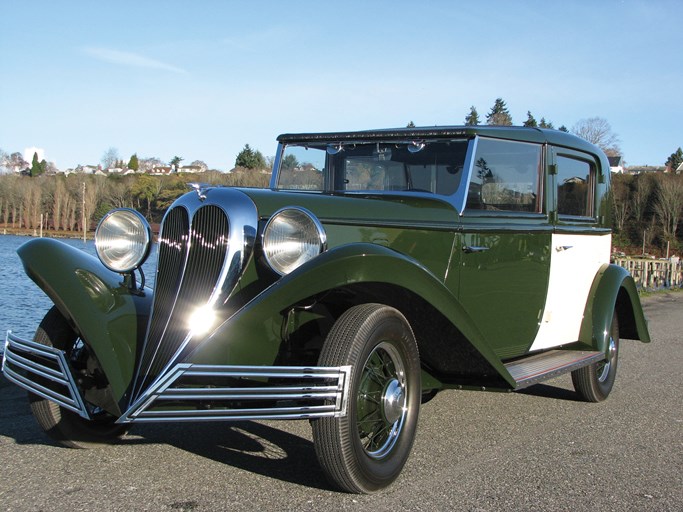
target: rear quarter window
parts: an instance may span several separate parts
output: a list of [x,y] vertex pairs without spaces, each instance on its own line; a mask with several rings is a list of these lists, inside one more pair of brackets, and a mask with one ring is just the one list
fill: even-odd
[[558,214],[562,216],[593,217],[594,211],[595,165],[590,161],[568,156],[558,155],[556,160],[557,166],[557,188]]

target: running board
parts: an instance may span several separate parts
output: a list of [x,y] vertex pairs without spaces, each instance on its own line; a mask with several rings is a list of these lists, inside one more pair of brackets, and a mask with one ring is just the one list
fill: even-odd
[[561,350],[557,349],[533,355],[505,363],[505,367],[516,382],[515,389],[520,389],[577,369],[602,360],[606,357],[603,352],[595,351]]

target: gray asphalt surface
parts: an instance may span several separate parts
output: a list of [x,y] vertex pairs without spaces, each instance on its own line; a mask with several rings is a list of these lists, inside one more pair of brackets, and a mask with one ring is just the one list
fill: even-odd
[[617,382],[608,401],[598,404],[577,402],[569,376],[563,376],[520,392],[508,394],[458,391],[443,392],[422,407],[417,439],[411,456],[399,480],[385,492],[367,497],[332,492],[317,466],[308,422],[264,422],[145,425],[135,426],[119,445],[92,450],[76,450],[57,447],[42,434],[31,415],[24,392],[0,378],[0,510],[35,511],[96,511],[345,510],[575,511],[683,511],[683,293],[659,294],[644,301],[654,343],[622,341]]

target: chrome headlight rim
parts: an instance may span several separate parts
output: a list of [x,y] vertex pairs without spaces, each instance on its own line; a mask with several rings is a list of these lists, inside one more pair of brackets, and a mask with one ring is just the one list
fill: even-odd
[[[151,227],[143,215],[131,208],[117,208],[108,212],[99,222],[95,232],[95,243],[97,255],[101,263],[110,270],[122,274],[127,274],[139,268],[147,259],[151,251],[152,239],[152,232]],[[122,249],[129,255],[125,259],[121,259]]]
[[[269,267],[280,276],[287,275],[305,263],[327,250],[327,237],[324,227],[315,215],[304,207],[296,206],[286,206],[273,213],[265,225],[261,237],[261,243],[265,260]],[[288,225],[286,216],[296,216],[298,220],[308,224],[307,228],[312,230],[308,233],[312,235],[309,240],[299,239],[298,241],[304,244],[308,244],[308,250],[292,251],[289,256],[298,256],[293,263],[284,264],[280,253],[273,252],[271,245],[276,243],[269,238],[273,236],[272,232],[278,222],[283,222]]]

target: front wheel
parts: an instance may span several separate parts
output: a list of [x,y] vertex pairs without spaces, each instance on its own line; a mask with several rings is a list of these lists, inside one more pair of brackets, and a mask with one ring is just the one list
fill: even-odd
[[409,456],[415,436],[421,398],[420,365],[418,350],[411,328],[401,313],[395,309],[381,304],[365,304],[351,308],[338,319],[327,337],[319,359],[319,366],[352,366],[346,416],[337,418],[320,418],[312,422],[314,445],[319,462],[329,480],[342,490],[355,493],[371,493],[386,487],[397,478]]
[[593,402],[597,402],[605,400],[611,391],[614,384],[617,369],[619,342],[619,328],[616,312],[613,316],[610,332],[609,343],[605,360],[590,365],[579,369],[572,372],[572,379],[576,392],[586,401]]
[[[116,418],[102,410],[88,404],[93,420],[86,420],[77,414],[35,394],[29,393],[29,400],[33,415],[42,429],[54,440],[65,446],[75,448],[90,448],[115,441],[127,431],[127,427],[115,423]],[[92,367],[94,359],[90,354],[87,348],[57,309],[53,307],[44,317],[34,337],[34,342],[64,350],[74,369],[85,370]]]

